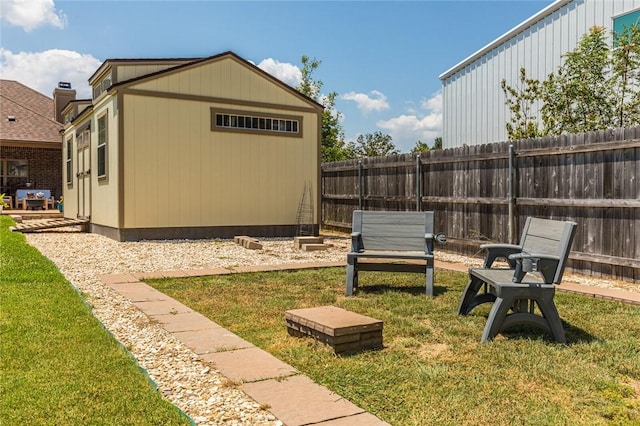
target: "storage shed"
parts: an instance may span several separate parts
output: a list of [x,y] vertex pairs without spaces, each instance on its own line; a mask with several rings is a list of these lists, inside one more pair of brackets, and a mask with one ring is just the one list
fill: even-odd
[[317,234],[319,229],[320,193],[321,105],[230,51],[203,59],[109,59],[88,79],[93,89],[93,99],[87,108],[71,103],[64,112],[67,116],[63,139],[64,216],[71,218],[89,218],[91,231],[122,241],[149,239],[206,238],[229,238],[235,235],[268,236],[292,236],[299,225],[301,208],[311,209],[307,222]]
[[593,26],[605,26],[609,32],[637,21],[640,16],[640,0],[558,0],[440,75],[443,87],[443,147],[448,148],[504,141],[508,139],[505,124],[509,121],[510,115],[500,83],[503,78],[510,85],[516,85],[520,68],[525,67],[528,77],[543,80],[561,65],[563,55],[575,49],[582,36]]

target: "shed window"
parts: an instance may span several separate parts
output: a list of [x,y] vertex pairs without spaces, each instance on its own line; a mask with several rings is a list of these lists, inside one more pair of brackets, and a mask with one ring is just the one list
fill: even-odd
[[107,175],[107,145],[108,139],[107,122],[107,118],[106,114],[97,119],[97,170],[98,178],[105,178]]
[[66,172],[66,182],[68,185],[72,185],[72,138],[68,138],[66,141],[66,156],[65,160]]
[[302,116],[287,116],[276,114],[259,114],[240,111],[216,110],[212,108],[212,130],[233,131],[267,134],[276,134],[289,136],[302,137],[300,124],[302,120]]

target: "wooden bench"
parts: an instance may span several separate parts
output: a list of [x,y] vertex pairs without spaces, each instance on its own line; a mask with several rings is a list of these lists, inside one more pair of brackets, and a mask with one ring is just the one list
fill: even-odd
[[[433,247],[434,241],[443,243],[447,240],[443,233],[434,234],[434,212],[401,212],[367,211],[357,210],[353,213],[352,232],[351,237],[352,241],[351,250],[347,256],[346,295],[353,295],[358,287],[358,271],[381,271],[422,273],[426,275],[426,295],[433,296],[433,280],[434,264]],[[369,260],[376,259],[382,259],[388,262],[359,262],[363,259]],[[411,263],[390,263],[389,260],[409,260]]]
[[[565,335],[561,320],[554,302],[555,286],[560,284],[577,226],[574,222],[543,219],[528,217],[519,244],[487,244],[480,247],[487,251],[483,268],[469,268],[469,281],[461,299],[458,309],[459,315],[467,315],[477,306],[484,303],[493,303],[481,340],[485,342],[493,339],[500,331],[516,325],[532,325],[540,327],[550,333],[557,342],[565,343]],[[494,261],[503,257],[509,264],[509,268],[498,269],[492,268]],[[535,311],[537,305],[540,315]]]

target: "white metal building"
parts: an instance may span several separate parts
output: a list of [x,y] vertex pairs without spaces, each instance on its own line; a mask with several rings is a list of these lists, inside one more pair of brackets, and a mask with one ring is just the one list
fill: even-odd
[[520,67],[525,67],[528,77],[543,80],[561,65],[562,55],[574,49],[581,38],[594,25],[606,27],[608,33],[640,20],[640,0],[558,0],[440,75],[443,86],[443,147],[447,148],[496,142],[508,140],[505,125],[510,116],[500,84],[503,78],[512,86],[518,81]]

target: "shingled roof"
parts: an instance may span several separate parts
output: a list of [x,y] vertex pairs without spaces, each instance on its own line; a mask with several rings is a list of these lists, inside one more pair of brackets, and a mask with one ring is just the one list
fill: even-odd
[[54,119],[54,108],[53,99],[46,96],[16,81],[0,79],[0,139],[3,143],[10,142],[18,142],[23,143],[27,146],[32,143],[55,143],[61,145],[61,137],[59,132],[64,127]]

